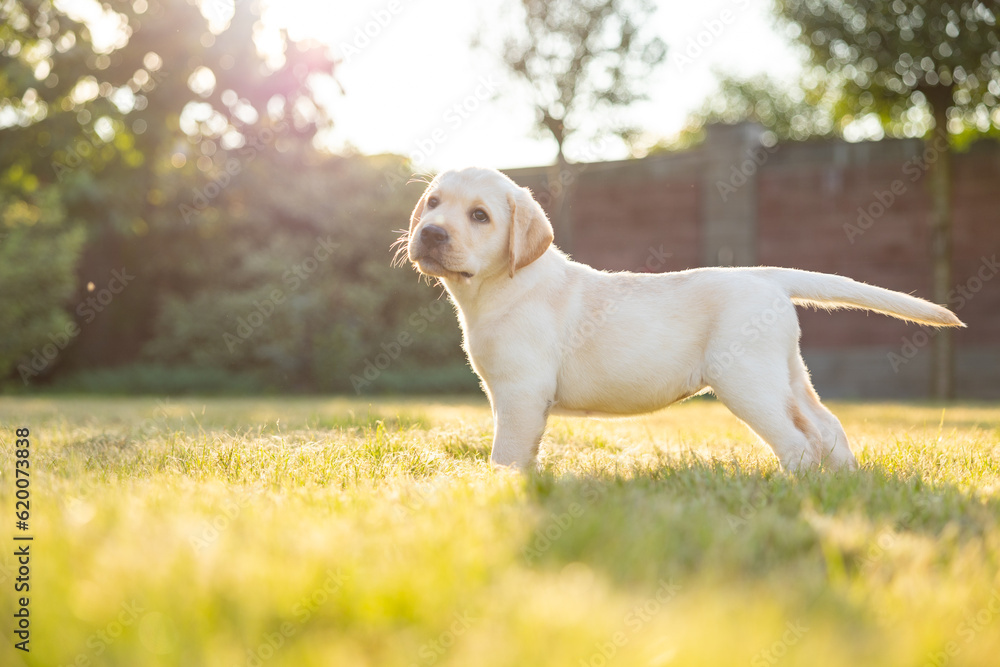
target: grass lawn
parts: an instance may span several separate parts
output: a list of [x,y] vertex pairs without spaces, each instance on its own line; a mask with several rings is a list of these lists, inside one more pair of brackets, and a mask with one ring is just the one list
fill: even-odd
[[[491,469],[487,462],[492,429],[489,408],[482,400],[200,399],[0,398],[0,613],[5,617],[0,665],[418,666],[793,665],[923,666],[1000,664],[1000,407],[834,403],[863,468],[857,473],[785,475],[770,454],[720,403],[698,399],[649,417],[628,421],[552,419],[543,445],[540,472],[528,476]],[[13,649],[12,614],[17,610],[14,509],[14,430],[31,429],[30,654]]]

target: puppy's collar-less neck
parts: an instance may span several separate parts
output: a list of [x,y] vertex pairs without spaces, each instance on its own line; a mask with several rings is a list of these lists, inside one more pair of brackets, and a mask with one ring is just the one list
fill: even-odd
[[536,261],[518,270],[512,278],[505,269],[482,277],[477,276],[470,279],[442,278],[442,282],[455,303],[470,314],[478,311],[479,304],[487,300],[492,304],[507,301],[516,301],[532,290],[544,279],[552,279],[553,269],[544,270],[545,265],[560,266],[569,262],[567,256],[554,246],[550,246]]

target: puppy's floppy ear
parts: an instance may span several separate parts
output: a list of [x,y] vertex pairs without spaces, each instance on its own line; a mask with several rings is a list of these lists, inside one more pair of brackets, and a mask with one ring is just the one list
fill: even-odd
[[426,202],[428,198],[428,192],[431,190],[429,185],[417,203],[411,214],[409,229],[409,235],[412,236],[415,226],[419,223],[425,207]]
[[553,229],[544,211],[531,194],[528,188],[517,188],[515,192],[508,193],[507,198],[511,211],[511,218],[509,234],[509,274],[512,278],[516,270],[520,269],[535,261],[548,249],[554,238]]

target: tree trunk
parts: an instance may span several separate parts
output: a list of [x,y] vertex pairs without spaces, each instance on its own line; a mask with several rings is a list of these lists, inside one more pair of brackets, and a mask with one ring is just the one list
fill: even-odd
[[[934,131],[927,141],[927,156],[935,155],[936,159],[929,161],[928,180],[931,198],[930,243],[932,271],[931,289],[933,302],[947,306],[948,295],[952,288],[951,266],[952,262],[952,226],[951,151],[947,128],[947,109],[951,101],[951,91],[945,87],[935,98],[927,95],[935,120]],[[940,328],[933,337],[931,361],[932,362],[930,396],[938,400],[948,400],[954,398],[954,351],[952,331],[948,328]]]
[[575,185],[576,176],[572,165],[566,160],[562,150],[562,141],[557,136],[558,148],[556,163],[550,167],[547,177],[550,200],[550,213],[555,235],[555,242],[566,252],[571,253],[573,244],[573,231],[568,204],[571,192]]

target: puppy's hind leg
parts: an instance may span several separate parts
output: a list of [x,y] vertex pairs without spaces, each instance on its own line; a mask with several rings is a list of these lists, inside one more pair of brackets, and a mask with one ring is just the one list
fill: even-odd
[[812,422],[802,412],[791,385],[788,364],[784,358],[774,359],[747,354],[717,377],[711,379],[711,386],[717,396],[734,414],[751,428],[774,452],[784,469],[790,471],[817,466],[821,461],[817,446],[821,441],[820,435]]
[[823,405],[810,380],[808,371],[800,354],[797,349],[790,360],[791,384],[799,409],[810,417],[819,430],[821,439],[820,450],[821,461],[824,466],[836,469],[856,470],[858,466],[857,460],[851,449],[848,438],[838,418]]

